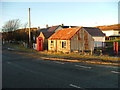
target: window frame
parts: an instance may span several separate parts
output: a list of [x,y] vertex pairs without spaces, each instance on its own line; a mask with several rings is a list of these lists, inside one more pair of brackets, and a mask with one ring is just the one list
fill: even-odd
[[66,45],[67,47],[66,42],[67,41],[63,41],[61,42],[62,48],[66,49]]
[[50,42],[51,47],[52,46],[54,46],[54,41],[52,39]]

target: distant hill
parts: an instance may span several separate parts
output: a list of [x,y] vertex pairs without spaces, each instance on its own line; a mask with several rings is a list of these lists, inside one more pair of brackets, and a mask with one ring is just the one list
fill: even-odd
[[104,31],[105,30],[114,30],[112,29],[117,30],[119,29],[120,31],[120,24],[115,24],[113,25],[109,25],[101,26],[97,26],[97,28],[99,28]]
[[[29,28],[26,28],[22,29],[18,29],[14,31],[26,32],[24,31],[29,31]],[[31,31],[37,31],[39,29],[35,28],[31,28]]]

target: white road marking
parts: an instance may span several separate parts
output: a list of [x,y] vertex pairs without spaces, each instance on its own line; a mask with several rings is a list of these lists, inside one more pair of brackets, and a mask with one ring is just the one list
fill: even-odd
[[6,49],[10,50],[14,50],[15,49],[9,48]]
[[114,71],[110,71],[113,73],[120,73],[120,72]]
[[9,64],[11,64],[11,62],[6,62]]
[[34,73],[38,73],[40,72],[36,72],[25,68],[19,65],[14,63],[14,64],[10,62],[7,62],[8,64],[13,66],[24,70],[30,72]]
[[81,88],[81,87],[71,84],[68,85],[75,88]]
[[93,67],[89,67],[80,65],[76,65],[74,66],[85,68],[91,69]]
[[118,66],[105,66],[103,67],[110,68],[118,68]]

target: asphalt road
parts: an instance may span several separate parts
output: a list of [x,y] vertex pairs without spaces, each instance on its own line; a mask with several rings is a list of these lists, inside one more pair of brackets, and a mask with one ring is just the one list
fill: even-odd
[[64,62],[60,61],[44,60],[36,58],[15,54],[14,51],[7,50],[3,50],[2,55],[2,88],[81,88],[82,90],[86,90],[89,88],[118,88],[118,74],[120,74],[118,71],[118,67],[117,66],[103,65],[92,64],[75,62]]

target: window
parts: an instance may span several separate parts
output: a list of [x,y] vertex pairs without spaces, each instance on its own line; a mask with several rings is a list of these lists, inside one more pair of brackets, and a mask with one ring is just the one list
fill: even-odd
[[53,42],[55,41],[51,41],[51,45]]
[[62,41],[62,48],[66,48],[66,41]]
[[54,41],[50,41],[50,45],[52,49],[54,46]]
[[54,41],[50,41],[50,45],[53,46],[54,45]]

